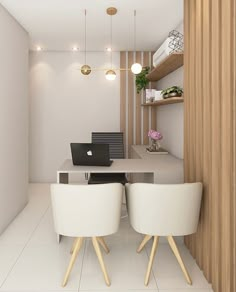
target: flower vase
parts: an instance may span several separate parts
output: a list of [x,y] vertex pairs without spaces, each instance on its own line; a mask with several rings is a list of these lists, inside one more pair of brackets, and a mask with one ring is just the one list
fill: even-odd
[[161,147],[160,142],[158,140],[152,139],[151,140],[151,144],[149,148],[150,153],[151,152],[155,152],[159,151],[159,150]]

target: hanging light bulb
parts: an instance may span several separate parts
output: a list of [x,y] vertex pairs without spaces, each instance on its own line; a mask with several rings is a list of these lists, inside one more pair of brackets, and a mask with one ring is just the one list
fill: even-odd
[[141,64],[137,63],[134,63],[131,67],[131,69],[132,73],[137,74],[141,73],[142,69],[142,68]]
[[114,70],[108,70],[106,73],[105,77],[107,78],[105,79],[112,81],[116,79],[116,74]]
[[[142,69],[142,65],[138,63],[134,63],[131,67],[131,69],[132,73],[137,74],[141,73]],[[134,46],[135,58],[136,56],[136,10],[134,10]]]
[[116,79],[116,74],[114,70],[112,68],[112,53],[113,49],[112,44],[112,16],[116,14],[117,13],[117,9],[115,7],[111,7],[107,9],[107,14],[110,15],[111,19],[110,17],[110,46],[111,44],[110,51],[109,49],[110,55],[111,69],[107,71],[105,75],[106,79],[112,81]]
[[86,55],[87,51],[86,53],[87,49],[87,42],[86,44],[87,38],[87,34],[86,36],[87,29],[86,14],[86,9],[85,11],[85,66],[84,64],[81,68],[81,73],[84,75],[89,75],[91,72],[91,68],[90,66],[86,64],[87,59],[86,58],[87,56]]

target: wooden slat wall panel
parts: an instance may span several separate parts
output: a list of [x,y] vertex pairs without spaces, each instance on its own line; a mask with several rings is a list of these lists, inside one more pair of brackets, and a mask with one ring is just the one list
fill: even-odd
[[235,43],[236,33],[235,12],[236,0],[185,0],[185,54],[184,58],[185,120],[185,182],[202,181],[204,185],[204,192],[199,226],[196,234],[185,238],[185,242],[209,281],[213,284],[214,292],[236,292],[235,279],[236,271],[235,267],[236,205],[235,197],[236,193],[235,177],[236,163],[235,151],[236,147],[236,84],[235,75],[236,68],[235,57],[236,47]]
[[[144,102],[145,94],[142,93],[138,94],[136,93],[135,78],[134,74],[129,71],[121,71],[120,80],[120,95],[121,93],[120,102],[120,128],[124,133],[124,137],[127,137],[125,145],[126,147],[126,152],[129,158],[130,156],[130,146],[134,144],[142,145],[143,144],[148,144],[149,140],[147,134],[150,128],[156,129],[156,108],[150,109],[147,107],[142,107],[140,104]],[[153,67],[151,63],[153,52],[120,52],[120,64],[121,68],[129,69],[135,60],[145,66]],[[150,83],[148,87],[151,88],[155,88],[156,83]]]

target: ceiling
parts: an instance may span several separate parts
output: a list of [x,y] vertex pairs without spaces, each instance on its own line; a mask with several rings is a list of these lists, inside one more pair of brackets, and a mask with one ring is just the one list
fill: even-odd
[[31,41],[31,49],[35,50],[37,46],[41,46],[46,50],[53,51],[70,50],[74,46],[78,46],[80,50],[84,50],[84,9],[87,9],[87,47],[88,51],[102,51],[110,45],[110,18],[106,13],[106,8],[113,6],[118,9],[118,13],[113,17],[113,49],[116,51],[129,50],[133,50],[133,12],[135,8],[137,12],[137,50],[156,50],[167,36],[169,31],[177,27],[181,22],[183,18],[183,0],[0,0],[0,2],[17,20],[29,33]]

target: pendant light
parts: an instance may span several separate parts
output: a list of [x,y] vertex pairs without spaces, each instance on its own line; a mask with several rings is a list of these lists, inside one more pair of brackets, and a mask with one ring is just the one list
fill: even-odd
[[[137,74],[141,73],[142,69],[142,65],[138,63],[134,63],[131,67],[131,69],[132,73]],[[134,10],[134,45],[135,59],[136,57],[136,10]]]
[[91,68],[90,66],[86,64],[87,62],[87,21],[86,17],[87,13],[86,12],[86,8],[85,10],[85,35],[84,33],[85,38],[85,66],[84,64],[81,68],[81,73],[84,75],[89,75],[91,72]]
[[116,74],[114,70],[112,68],[112,53],[113,49],[112,44],[112,16],[116,14],[117,13],[117,9],[115,7],[112,7],[108,8],[106,12],[107,12],[108,16],[109,14],[111,18],[110,19],[110,47],[111,45],[110,57],[111,69],[108,70],[105,75],[106,79],[112,81],[116,79]]

